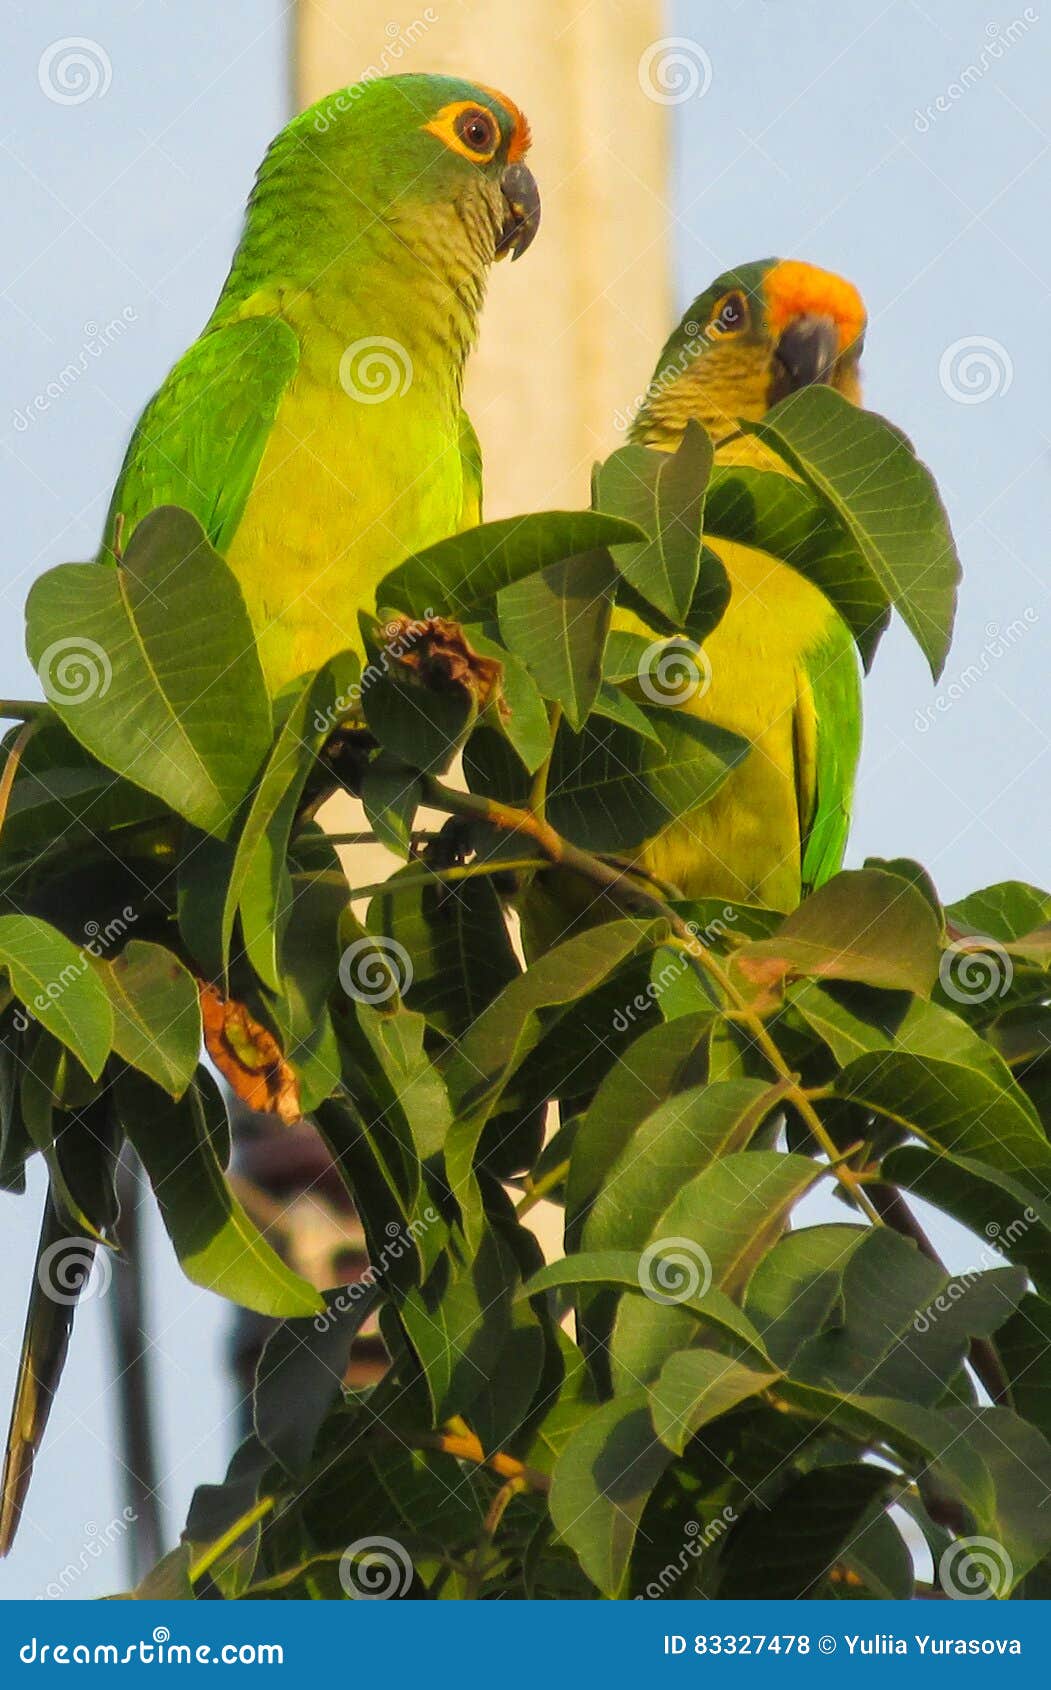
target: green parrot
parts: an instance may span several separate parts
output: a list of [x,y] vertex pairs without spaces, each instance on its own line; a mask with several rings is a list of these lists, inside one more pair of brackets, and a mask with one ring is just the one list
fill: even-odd
[[[273,141],[258,173],[232,267],[210,321],[149,402],[133,434],[107,516],[100,561],[112,567],[138,522],[159,504],[176,503],[195,515],[240,582],[273,696],[341,650],[361,648],[357,610],[371,607],[380,578],[408,554],[478,522],[482,512],[479,444],[461,403],[465,362],[474,340],[491,262],[523,254],[536,234],[541,208],[535,180],[523,161],[530,143],[529,123],[512,100],[490,88],[447,76],[405,75],[368,80],[330,96],[299,115]],[[42,1281],[33,1286],[6,1455],[0,1516],[0,1556],[9,1551],[68,1346],[76,1295],[55,1304]],[[89,1265],[93,1249],[48,1199],[40,1250],[70,1249]]]
[[[860,666],[851,632],[829,600],[788,562],[741,545],[711,541],[730,578],[731,596],[721,621],[705,642],[696,688],[685,687],[681,708],[747,738],[752,748],[706,805],[673,820],[635,856],[641,867],[691,896],[722,896],[786,911],[840,868],[847,837],[861,734]],[[739,433],[738,419],[759,421],[772,404],[810,383],[828,383],[854,403],[860,403],[859,362],[866,323],[864,304],[851,283],[804,262],[769,259],[726,272],[695,300],[664,348],[629,438],[662,451],[674,451],[690,418],[702,423],[716,443],[716,464],[741,464],[791,473],[756,437]],[[627,610],[617,609],[613,626],[648,632]]]
[[371,606],[379,579],[406,555],[480,520],[481,471],[477,440],[460,403],[465,362],[475,337],[490,263],[508,253],[520,257],[534,238],[541,214],[535,180],[522,160],[531,140],[527,121],[511,100],[491,89],[450,77],[406,75],[364,81],[309,108],[277,135],[259,170],[232,268],[206,329],[173,368],[136,427],[109,508],[102,555],[118,556],[138,521],[156,506],[172,502],[192,511],[238,578],[257,634],[264,671],[273,694],[341,650],[360,647],[357,611]]

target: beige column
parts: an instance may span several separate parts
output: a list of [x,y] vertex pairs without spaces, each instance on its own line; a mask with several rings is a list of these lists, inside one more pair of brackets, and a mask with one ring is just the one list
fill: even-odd
[[520,264],[499,266],[492,276],[479,345],[470,368],[466,401],[485,453],[486,516],[587,504],[590,465],[622,441],[615,418],[646,383],[671,322],[670,274],[671,218],[667,203],[669,109],[643,91],[647,51],[668,32],[660,0],[409,0],[300,0],[296,13],[295,97],[300,107],[369,72],[432,71],[463,75],[503,90],[527,113],[535,140],[529,157],[544,200],[542,233]]

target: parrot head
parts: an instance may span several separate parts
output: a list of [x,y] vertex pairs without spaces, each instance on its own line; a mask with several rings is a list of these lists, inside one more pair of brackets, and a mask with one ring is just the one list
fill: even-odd
[[468,247],[474,259],[519,258],[533,241],[540,221],[540,198],[535,180],[523,160],[531,142],[528,122],[513,100],[491,88],[454,77],[419,74],[370,78],[316,102],[291,123],[273,145],[279,164],[293,164],[303,179],[328,190],[322,199],[307,189],[298,197],[302,222],[343,187],[347,220],[367,243],[372,219],[412,250],[421,251],[420,230],[426,230],[431,244],[451,239]]
[[673,448],[691,417],[702,423],[716,442],[735,431],[738,420],[757,421],[779,400],[816,382],[834,387],[853,403],[860,403],[859,365],[866,325],[865,307],[854,285],[838,276],[801,261],[772,259],[746,264],[721,275],[695,299],[664,348],[631,430],[632,440]]

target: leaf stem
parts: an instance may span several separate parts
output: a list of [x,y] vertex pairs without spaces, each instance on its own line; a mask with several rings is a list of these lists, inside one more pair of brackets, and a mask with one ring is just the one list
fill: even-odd
[[547,867],[547,858],[513,858],[512,859],[455,866],[447,869],[429,869],[424,874],[395,877],[360,888],[352,888],[353,900],[382,893],[396,893],[425,886],[458,881],[481,876],[538,869]]
[[51,707],[46,701],[9,700],[0,700],[0,719],[31,721],[46,715]]
[[516,1217],[520,1219],[548,1194],[548,1192],[564,1181],[569,1171],[571,1161],[567,1159],[558,1163],[537,1181],[528,1186],[525,1193],[515,1208]]
[[192,1585],[213,1567],[226,1551],[231,1547],[255,1524],[264,1518],[274,1509],[276,1498],[264,1497],[235,1521],[222,1536],[209,1545],[189,1568],[189,1578]]

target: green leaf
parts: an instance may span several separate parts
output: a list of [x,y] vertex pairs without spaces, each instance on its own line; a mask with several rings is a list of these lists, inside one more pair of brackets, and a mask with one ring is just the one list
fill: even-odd
[[734,962],[750,980],[770,985],[794,974],[831,979],[851,980],[890,990],[905,990],[927,998],[937,977],[940,958],[939,928],[933,910],[919,891],[898,876],[871,869],[841,872],[805,900],[769,939],[747,943],[736,952]]
[[833,1326],[811,1338],[797,1353],[791,1367],[793,1380],[834,1391],[900,1398],[907,1402],[935,1406],[966,1355],[971,1336],[988,1337],[1011,1315],[1024,1289],[1024,1273],[1012,1267],[954,1277],[919,1253],[915,1246],[883,1227],[867,1233],[864,1242],[850,1252],[842,1277],[842,1308]]
[[567,558],[506,586],[498,595],[497,607],[501,633],[509,649],[525,664],[544,697],[560,704],[573,731],[580,731],[594,702],[602,680],[602,654],[609,626],[615,575],[607,550],[598,550]]
[[407,860],[410,856],[413,821],[422,799],[422,786],[416,771],[381,755],[367,770],[362,787],[361,797],[367,820],[378,841],[395,855]]
[[646,534],[646,541],[615,546],[612,554],[617,567],[635,591],[678,626],[688,614],[698,576],[705,491],[712,466],[713,446],[704,429],[691,419],[675,452],[662,452],[637,444],[626,445],[597,467],[595,475],[595,503],[598,508],[634,522]]
[[890,604],[887,594],[872,573],[866,557],[826,503],[807,486],[779,472],[744,466],[715,466],[706,500],[705,525],[709,539],[717,546],[723,539],[753,547],[787,563],[820,588],[834,605],[852,631],[867,670],[889,620]]
[[985,1240],[982,1257],[985,1266],[993,1266],[999,1253],[1026,1268],[1034,1283],[1046,1295],[1051,1295],[1051,1203],[1037,1195],[1023,1169],[1016,1176],[972,1159],[908,1144],[885,1158],[882,1171],[888,1180],[956,1218]]
[[652,1490],[673,1457],[653,1433],[645,1392],[640,1390],[598,1406],[565,1445],[555,1465],[550,1500],[551,1515],[562,1538],[573,1548],[585,1572],[606,1598],[623,1596],[629,1563],[639,1522]]
[[812,981],[801,981],[788,988],[786,1000],[812,1031],[825,1043],[840,1066],[845,1066],[857,1057],[890,1046],[912,1000],[906,993],[891,993],[845,981],[825,986]]
[[[895,1049],[859,1057],[838,1075],[834,1083],[836,1094],[873,1109],[946,1152],[978,1161],[1016,1177],[1040,1195],[1051,1178],[1051,1148],[1027,1097],[1009,1075],[1006,1081],[974,1066],[970,1061],[946,1060]],[[990,1061],[997,1054],[989,1047]]]
[[80,849],[97,843],[100,836],[158,814],[162,810],[156,798],[136,786],[119,779],[86,751],[58,719],[45,715],[38,720],[35,730],[23,750],[3,823],[4,858],[32,850],[35,854],[57,842]]
[[1017,1310],[998,1331],[996,1341],[998,1353],[1008,1378],[1011,1406],[1051,1441],[1051,1303],[1044,1297],[1029,1294],[1022,1298]]
[[113,1044],[114,1018],[107,993],[96,974],[90,952],[79,948],[47,922],[25,914],[0,915],[0,968],[7,970],[14,993],[26,1010],[78,1058],[92,1078],[98,1078]]
[[48,572],[34,583],[27,604],[27,648],[57,714],[75,737],[105,765],[156,796],[205,831],[224,838],[272,740],[270,707],[248,616],[236,577],[208,543],[196,519],[174,506],[152,511],[135,529],[121,567],[68,563]]
[[824,1172],[808,1158],[752,1149],[727,1155],[687,1181],[651,1229],[651,1242],[645,1254],[645,1275],[650,1293],[644,1298],[621,1299],[611,1346],[612,1376],[617,1391],[655,1379],[669,1352],[690,1345],[696,1334],[696,1323],[677,1301],[683,1290],[709,1284],[738,1299],[755,1268],[780,1233],[793,1207]]
[[494,609],[497,594],[509,584],[565,558],[615,544],[639,540],[640,531],[635,524],[592,511],[538,513],[504,519],[470,528],[410,557],[384,578],[377,590],[376,603],[392,606],[412,615],[438,614],[473,622]]
[[[547,1265],[531,1277],[519,1295],[528,1299],[540,1293],[567,1288],[602,1287],[643,1294],[645,1277],[649,1271],[642,1263],[638,1250],[609,1249],[577,1253]],[[702,1279],[693,1292],[687,1284],[675,1301],[678,1306],[739,1340],[763,1360],[768,1359],[758,1331],[727,1294],[712,1286],[704,1289]]]
[[401,993],[406,1004],[449,1038],[461,1037],[494,998],[520,971],[510,941],[502,908],[490,881],[486,877],[470,878],[455,886],[438,882],[406,886],[403,880],[420,878],[418,863],[393,875],[371,902],[368,915],[369,928],[392,946],[402,946],[410,962]]
[[988,1565],[990,1592],[1000,1598],[1006,1598],[1017,1583],[1051,1551],[1051,1521],[1045,1501],[1051,1489],[1051,1445],[1042,1432],[1008,1409],[996,1407],[950,1409],[945,1418],[980,1455],[991,1475],[996,1506],[995,1518],[982,1523],[995,1539],[1000,1552],[989,1564],[979,1556],[979,1565]]
[[159,944],[133,939],[111,963],[100,958],[95,970],[108,995],[114,1018],[113,1048],[119,1056],[146,1075],[174,1098],[181,1097],[192,1079],[198,1063],[202,1039],[199,993],[194,978],[173,953]]
[[608,1072],[583,1119],[574,1143],[566,1191],[566,1248],[578,1249],[582,1230],[594,1198],[638,1125],[652,1112],[658,1099],[672,1097],[704,1076],[705,1062],[701,1041],[711,1018],[705,1013],[649,1029],[630,1045]]
[[236,913],[240,912],[245,945],[250,961],[264,983],[275,991],[280,989],[279,953],[282,934],[290,912],[291,888],[286,862],[291,834],[307,778],[315,765],[316,757],[356,688],[361,667],[355,653],[339,654],[301,683],[261,776],[238,839],[223,902],[221,920],[221,952],[224,969],[228,963]]
[[[507,739],[529,774],[534,773],[549,752],[551,741],[551,728],[543,697],[528,667],[475,623],[464,627],[464,635],[471,647],[482,656],[500,663],[503,671],[501,709],[488,714],[487,721]],[[496,624],[485,624],[495,634]]]
[[894,1476],[883,1469],[860,1464],[823,1467],[794,1479],[770,1507],[752,1506],[732,1531],[723,1560],[718,1592],[721,1599],[752,1597],[759,1588],[767,1600],[798,1600],[807,1596],[855,1540],[861,1519],[894,1484]]
[[317,1434],[331,1405],[340,1397],[354,1339],[377,1305],[378,1293],[373,1286],[357,1284],[329,1292],[326,1310],[310,1319],[286,1320],[271,1334],[259,1358],[253,1400],[253,1417],[256,1434],[267,1450],[293,1476],[303,1472],[311,1459]]
[[674,1353],[669,1357],[649,1392],[652,1420],[657,1435],[670,1450],[681,1456],[690,1440],[700,1428],[762,1392],[782,1375],[778,1369],[758,1370],[710,1350],[694,1349]]
[[712,1164],[746,1148],[765,1116],[779,1105],[784,1089],[758,1080],[739,1080],[699,1086],[660,1102],[631,1135],[595,1196],[582,1235],[586,1250],[643,1247],[674,1198],[696,1175]]
[[583,933],[556,948],[507,985],[468,1030],[449,1065],[446,1077],[457,1118],[446,1139],[445,1158],[448,1183],[461,1208],[468,1237],[477,1240],[481,1214],[480,1200],[472,1169],[474,1158],[483,1127],[497,1107],[510,1076],[551,1024],[537,1013],[542,1009],[566,1007],[597,987],[616,967],[647,947],[660,935],[662,923],[620,920]]
[[867,1227],[841,1224],[794,1229],[779,1240],[759,1264],[748,1285],[744,1308],[774,1360],[783,1368],[789,1368],[802,1346],[814,1335],[834,1323],[841,1313],[844,1275],[853,1254],[868,1236]]
[[1009,881],[995,884],[974,893],[946,907],[946,916],[957,930],[967,934],[986,936],[1005,944],[1021,939],[1051,921],[1051,895],[1023,882]]
[[643,844],[678,818],[710,800],[731,771],[751,750],[747,740],[680,710],[646,709],[645,714],[657,739],[646,738],[617,723],[592,717],[579,736],[563,725],[556,738],[549,783],[548,816],[553,826],[577,845],[592,851],[621,852]]
[[742,422],[743,430],[758,435],[830,504],[866,560],[873,576],[914,635],[937,680],[951,641],[960,568],[948,520],[931,474],[917,458],[907,438],[883,418],[855,407],[829,387],[814,385],[781,401],[759,422]]
[[202,1093],[195,1085],[176,1103],[148,1081],[129,1071],[117,1081],[116,1094],[121,1121],[145,1168],[160,1206],[162,1217],[184,1272],[192,1282],[257,1312],[279,1318],[317,1313],[325,1307],[319,1294],[285,1265],[255,1227],[229,1188],[215,1150],[214,1135]]

